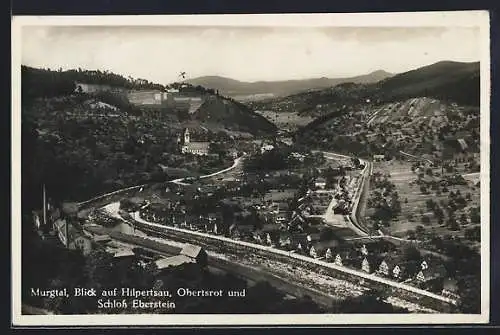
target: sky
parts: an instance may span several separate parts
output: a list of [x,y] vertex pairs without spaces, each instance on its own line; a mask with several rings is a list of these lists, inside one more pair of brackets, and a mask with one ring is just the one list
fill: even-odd
[[167,84],[179,80],[179,73],[184,70],[189,78],[211,75],[223,76],[242,81],[266,81],[328,77],[332,78],[356,76],[378,70],[399,73],[444,60],[471,62],[480,60],[480,39],[479,28],[465,27],[288,27],[174,26],[23,26],[22,31],[22,64],[29,66],[64,70],[74,68],[107,70],[126,76],[146,79],[156,83]]

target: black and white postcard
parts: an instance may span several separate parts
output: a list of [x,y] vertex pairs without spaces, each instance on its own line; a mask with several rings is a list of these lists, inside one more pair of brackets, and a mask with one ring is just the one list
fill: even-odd
[[19,326],[234,325],[422,324],[487,323],[489,318],[489,175],[489,99],[490,90],[489,17],[486,11],[449,12],[253,15],[13,17],[12,84],[12,292],[13,324]]

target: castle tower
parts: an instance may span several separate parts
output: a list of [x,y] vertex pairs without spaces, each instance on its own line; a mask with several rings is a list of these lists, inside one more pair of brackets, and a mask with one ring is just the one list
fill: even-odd
[[184,144],[186,144],[190,143],[190,135],[189,130],[190,129],[186,128],[184,134]]

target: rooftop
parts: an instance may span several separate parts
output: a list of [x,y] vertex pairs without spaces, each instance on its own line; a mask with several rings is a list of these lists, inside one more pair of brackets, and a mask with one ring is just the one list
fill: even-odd
[[159,259],[159,260],[155,262],[157,268],[161,270],[169,267],[173,267],[188,263],[193,263],[193,259],[187,256],[180,254],[182,255],[178,255],[166,258]]
[[199,246],[197,246],[189,244],[185,244],[184,248],[181,250],[180,255],[183,255],[188,257],[195,258],[199,255],[202,250],[203,249]]

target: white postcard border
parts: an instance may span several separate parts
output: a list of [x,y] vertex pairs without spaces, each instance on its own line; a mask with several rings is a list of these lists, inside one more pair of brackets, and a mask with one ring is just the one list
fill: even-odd
[[[490,56],[489,13],[485,11],[458,11],[451,12],[373,13],[312,14],[218,15],[90,16],[17,16],[12,19],[12,112],[11,126],[12,132],[11,158],[12,174],[12,236],[12,325],[17,326],[126,326],[134,325],[153,326],[159,325],[168,326],[188,325],[195,326],[224,325],[293,325],[390,324],[460,324],[485,323],[489,322],[490,284],[490,86]],[[480,137],[481,147],[481,265],[481,314],[326,314],[254,314],[250,315],[232,314],[173,314],[157,315],[153,314],[97,315],[21,315],[21,123],[21,66],[22,27],[27,25],[88,26],[183,26],[278,26],[301,27],[341,26],[378,27],[440,27],[447,26],[470,27],[479,27],[481,39],[481,58],[480,62],[481,96]]]

